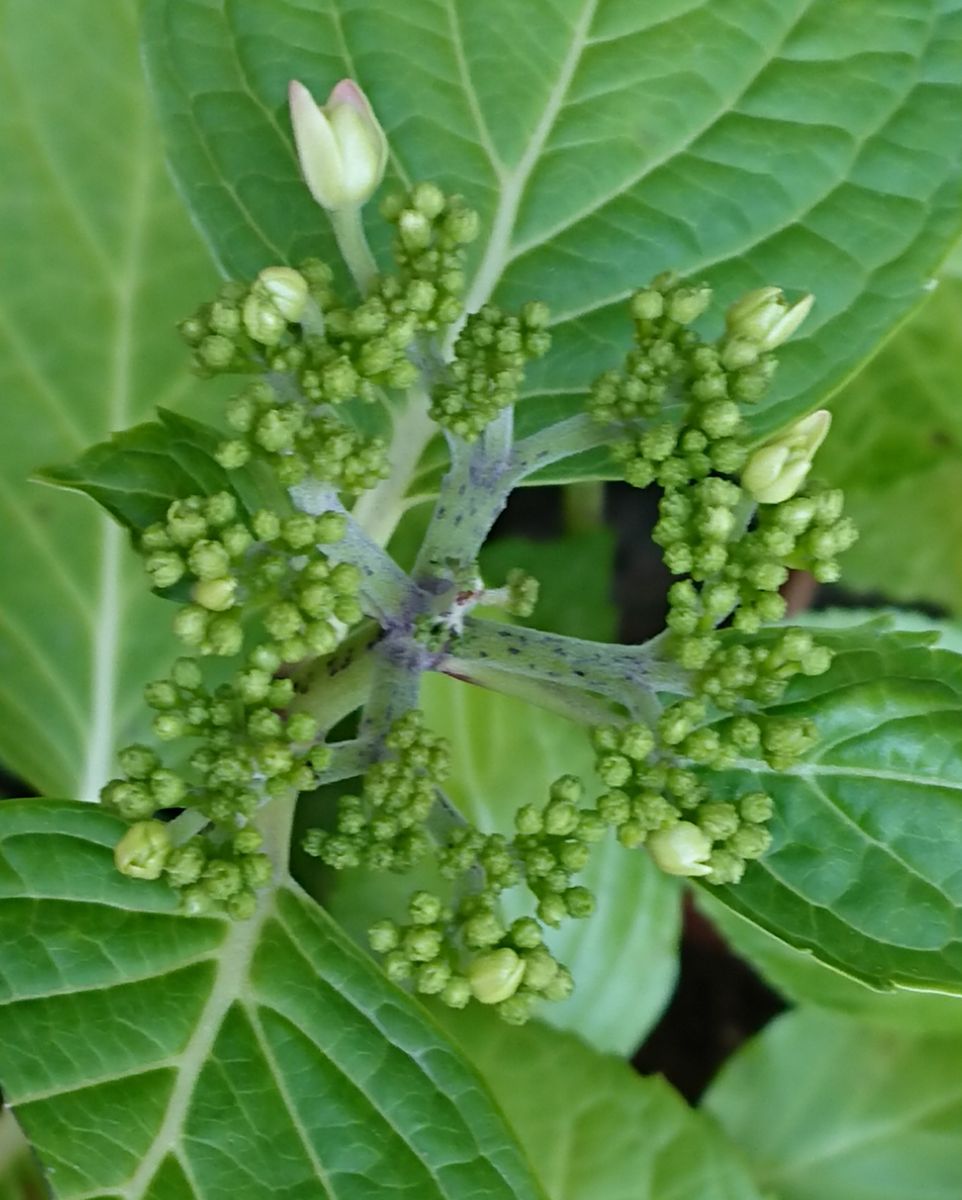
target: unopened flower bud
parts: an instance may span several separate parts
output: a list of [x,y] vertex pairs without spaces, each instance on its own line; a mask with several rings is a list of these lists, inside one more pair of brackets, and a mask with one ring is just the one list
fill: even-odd
[[743,486],[756,501],[766,504],[778,504],[789,499],[800,489],[808,474],[815,454],[827,435],[831,422],[831,413],[827,410],[819,410],[795,423],[771,441],[754,452],[743,471],[741,479]]
[[307,281],[300,272],[288,267],[276,266],[263,269],[257,277],[257,284],[271,300],[282,317],[287,321],[297,322],[303,314],[309,297]]
[[323,107],[317,105],[307,88],[295,80],[289,85],[289,100],[294,137],[302,172],[316,203],[331,211],[361,207],[371,196],[383,178],[388,151],[386,138],[363,92],[354,81],[345,78],[335,86]]
[[116,846],[114,856],[116,867],[122,874],[139,879],[154,880],[160,877],[172,849],[168,827],[162,822],[153,820],[139,822],[131,826]]
[[711,851],[711,842],[704,832],[691,822],[681,821],[668,828],[657,831],[648,837],[646,845],[657,866],[668,874],[693,877],[707,875],[711,869],[707,862]]
[[755,342],[761,351],[770,351],[788,340],[806,318],[814,302],[814,295],[807,294],[794,304],[787,304],[781,289],[774,287],[765,287],[747,293],[730,307],[726,315],[726,323],[731,336]]
[[484,1004],[497,1004],[513,995],[521,984],[525,971],[525,963],[511,948],[503,948],[480,956],[471,963],[468,969],[468,978],[472,993],[478,1001]]

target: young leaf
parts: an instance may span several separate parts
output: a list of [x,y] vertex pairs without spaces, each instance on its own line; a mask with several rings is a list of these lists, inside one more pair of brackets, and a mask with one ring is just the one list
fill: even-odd
[[959,1076],[962,1065],[962,1039],[882,1030],[844,1018],[814,1011],[800,1011],[781,1017],[728,1062],[705,1098],[705,1106],[750,1159],[759,1185],[785,1200],[952,1200],[958,1193],[960,1156],[958,1132],[962,1116]]
[[789,1001],[816,1006],[850,1015],[883,1027],[893,1027],[914,1032],[950,1032],[962,1035],[962,996],[897,990],[879,991],[824,965],[810,953],[797,950],[731,910],[703,890],[697,897],[697,906],[707,915],[736,953],[752,964],[771,986]]
[[[544,1006],[541,1017],[559,1028],[574,1030],[600,1050],[626,1055],[635,1048],[659,1016],[675,985],[680,917],[679,894],[676,883],[655,869],[646,854],[623,851],[610,836],[596,848],[580,880],[597,895],[597,911],[585,921],[568,921],[558,931],[549,931],[547,943],[555,956],[569,967],[576,981],[575,993],[568,1001]],[[583,777],[589,786],[602,790],[593,773],[593,755],[585,733],[559,717],[511,698],[436,676],[426,678],[421,702],[429,728],[451,739],[455,768],[448,788],[452,799],[465,816],[485,830],[513,832],[513,813],[525,802],[543,803],[551,783],[562,774],[573,773]]]
[[783,424],[838,386],[922,297],[922,287],[956,236],[962,159],[956,118],[962,86],[962,36],[955,12],[936,0],[907,0],[893,8],[850,4],[840,22],[835,0],[764,4],[728,0],[665,11],[613,0],[565,0],[557,4],[415,0],[391,7],[368,2],[267,3],[263,0],[148,0],[145,29],[146,55],[176,175],[200,226],[228,272],[249,275],[268,263],[333,252],[330,232],[299,178],[284,103],[289,78],[301,79],[320,95],[344,74],[358,79],[370,97],[392,144],[391,183],[430,178],[478,207],[487,234],[477,251],[469,308],[493,296],[511,306],[541,296],[554,310],[556,350],[532,375],[531,393],[549,401],[551,420],[572,409],[578,393],[625,348],[629,331],[621,303],[633,288],[669,266],[713,281],[724,301],[763,282],[818,293],[818,306],[803,335],[787,348],[775,393],[757,423],[759,431]]
[[0,805],[0,1010],[4,1029],[0,1082],[47,1170],[58,1200],[108,1193],[119,1200],[208,1200],[229,1195],[352,1200],[386,1192],[419,1200],[539,1198],[540,1194],[496,1109],[477,1078],[418,1006],[392,986],[294,884],[263,896],[258,914],[247,922],[180,916],[169,888],[124,878],[113,868],[111,851],[122,825],[99,809],[67,802],[27,801]]
[[761,1200],[740,1155],[704,1116],[691,1110],[663,1079],[639,1077],[623,1062],[590,1049],[575,1037],[532,1024],[517,1030],[481,1014],[464,1014],[446,1018],[452,1033],[487,1080],[536,1169],[551,1200],[721,1200]]
[[962,358],[958,351],[962,330],[962,279],[944,279],[923,308],[891,341],[880,354],[833,402],[834,431],[819,454],[818,473],[846,491],[846,506],[860,527],[860,540],[845,559],[845,584],[862,591],[880,593],[893,601],[935,603],[957,614],[962,612],[962,420]]
[[159,419],[114,434],[109,441],[91,447],[73,463],[42,469],[36,478],[55,486],[78,491],[92,498],[131,533],[140,535],[146,526],[163,519],[172,501],[194,495],[210,495],[220,491],[233,491],[247,515],[267,506],[281,512],[290,503],[271,472],[257,460],[228,474],[212,457],[223,437],[217,430],[168,410],[159,409]]
[[957,930],[962,897],[962,878],[958,870],[958,848],[962,835],[962,654],[925,645],[918,634],[876,630],[818,634],[838,650],[831,670],[821,677],[794,680],[781,704],[768,713],[813,719],[821,742],[806,760],[778,773],[754,761],[713,777],[720,798],[763,788],[775,798],[774,845],[737,886],[712,890],[725,904],[788,943],[873,986],[962,991],[962,947]]
[[12,0],[0,12],[0,39],[6,51],[0,69],[0,157],[7,166],[0,195],[0,226],[6,231],[0,318],[0,388],[5,399],[4,432],[0,444],[0,505],[4,513],[3,570],[0,574],[0,754],[7,767],[40,789],[91,799],[110,773],[114,746],[141,732],[140,689],[176,652],[161,602],[143,588],[141,568],[125,547],[122,531],[90,506],[27,481],[41,463],[78,456],[87,445],[146,415],[155,402],[176,403],[192,386],[172,325],[214,283],[213,271],[167,177],[138,62],[134,0],[104,0],[92,6],[54,5],[39,20],[35,3]]

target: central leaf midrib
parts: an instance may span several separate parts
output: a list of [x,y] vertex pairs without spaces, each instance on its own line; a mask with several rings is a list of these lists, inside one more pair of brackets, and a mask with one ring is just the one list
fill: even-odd
[[178,1065],[177,1080],[168,1100],[165,1115],[135,1173],[116,1195],[124,1200],[140,1200],[167,1154],[182,1140],[184,1127],[198,1079],[211,1054],[226,1015],[242,993],[264,924],[274,914],[276,891],[262,897],[259,912],[248,921],[233,922],[229,926],[217,957],[217,972],[207,1000],[199,1016],[193,1033],[184,1049],[175,1061]]

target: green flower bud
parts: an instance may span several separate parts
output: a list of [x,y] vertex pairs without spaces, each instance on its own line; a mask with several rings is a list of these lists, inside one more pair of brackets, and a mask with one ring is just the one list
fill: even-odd
[[195,883],[200,879],[207,861],[205,852],[199,843],[188,843],[183,846],[173,848],[166,860],[164,870],[171,885],[176,888],[186,887]]
[[368,931],[368,940],[372,950],[379,954],[385,954],[397,948],[400,941],[400,935],[397,925],[388,919],[384,919],[373,924]]
[[731,336],[743,338],[754,342],[762,352],[773,350],[790,338],[807,316],[814,302],[814,295],[808,294],[792,305],[788,305],[780,288],[768,286],[749,292],[729,307],[726,317],[726,323]]
[[188,563],[192,572],[200,580],[214,580],[225,576],[229,570],[229,557],[224,547],[218,542],[206,539],[200,539],[192,545],[188,557]]
[[572,833],[577,827],[579,819],[579,811],[575,805],[567,801],[559,800],[552,800],[546,807],[544,814],[544,829],[547,834],[564,837]]
[[408,908],[411,921],[418,925],[432,925],[441,919],[443,906],[439,897],[427,891],[420,891],[413,894],[410,899]]
[[497,944],[505,935],[505,929],[501,922],[495,914],[488,912],[481,912],[470,918],[464,923],[463,932],[465,943],[470,947],[480,949]]
[[526,949],[530,950],[539,947],[542,943],[541,929],[537,921],[530,917],[520,917],[513,921],[508,932],[509,938],[518,949]]
[[457,1009],[463,1009],[469,1003],[472,993],[470,981],[462,976],[452,976],[445,985],[441,993],[441,999],[447,1006]]
[[118,761],[121,768],[130,779],[145,779],[155,770],[159,763],[156,753],[147,746],[135,744],[122,749],[118,755]]
[[206,890],[203,885],[198,883],[184,888],[181,894],[181,910],[186,916],[193,917],[205,916],[216,912],[218,908],[216,901]]
[[365,95],[355,82],[346,78],[335,86],[323,107],[318,106],[307,89],[297,81],[292,81],[289,88],[289,103],[296,147],[303,176],[316,203],[331,211],[359,208],[370,198],[382,180],[387,160],[388,149],[386,138]]
[[473,996],[481,1003],[489,1005],[500,1003],[514,995],[521,983],[525,972],[525,963],[515,951],[508,948],[502,948],[480,956],[470,964],[467,974],[469,985]]
[[546,924],[556,928],[561,925],[564,920],[568,915],[567,907],[562,897],[554,893],[549,893],[542,897],[538,904],[537,911],[539,918]]
[[233,894],[227,898],[225,906],[228,915],[234,920],[248,920],[255,914],[257,903],[257,898],[253,891],[245,889]]
[[712,868],[707,864],[711,851],[711,842],[704,832],[696,825],[686,821],[680,821],[666,829],[656,831],[648,837],[646,845],[657,866],[668,874],[693,877],[707,875]]
[[180,555],[173,551],[157,551],[149,555],[145,560],[144,565],[153,586],[159,589],[163,589],[173,586],[183,577],[185,570],[184,562]]
[[167,825],[158,821],[150,820],[135,823],[123,836],[115,848],[114,859],[116,867],[122,874],[139,879],[154,880],[160,877],[171,850],[171,843]]
[[543,991],[554,979],[558,972],[559,965],[547,949],[540,947],[524,955],[524,970],[523,983],[525,987],[537,992]]
[[411,960],[417,962],[428,962],[436,959],[441,950],[442,936],[438,930],[427,927],[415,927],[407,931],[403,940],[404,951]]
[[678,288],[666,298],[667,313],[670,319],[681,324],[689,324],[698,318],[707,308],[711,299],[711,289],[705,285]]
[[316,541],[321,544],[333,544],[342,540],[347,530],[347,518],[345,514],[333,511],[320,514],[315,520],[315,533]]
[[188,605],[181,609],[174,618],[173,629],[176,636],[189,646],[198,646],[203,642],[206,635],[208,618],[207,610],[197,605]]
[[703,805],[698,811],[697,816],[698,825],[707,836],[714,841],[726,839],[732,835],[739,826],[738,812],[733,805],[722,802],[716,802]]
[[184,779],[173,771],[166,769],[157,769],[150,775],[149,784],[152,797],[158,808],[178,807],[185,797],[187,790],[187,785]]
[[240,867],[235,863],[220,859],[215,859],[208,862],[201,877],[202,885],[211,897],[218,900],[225,900],[241,890],[243,881]]
[[422,964],[415,973],[415,988],[419,993],[427,995],[436,995],[443,992],[451,976],[451,968],[449,964],[441,959],[428,963]]
[[826,437],[831,423],[831,414],[826,410],[819,410],[796,422],[771,441],[753,453],[742,473],[742,485],[754,499],[763,504],[780,504],[795,495],[801,487],[810,470],[815,453]]
[[222,612],[232,607],[235,602],[237,587],[237,581],[229,576],[222,578],[205,578],[194,585],[191,591],[191,596],[195,603],[204,609],[214,612]]
[[758,824],[745,824],[733,833],[728,842],[728,848],[735,854],[744,859],[753,860],[761,857],[771,844],[772,837],[768,829]]
[[558,969],[553,979],[545,987],[543,991],[544,998],[553,1002],[560,1002],[569,998],[574,990],[574,980],[567,968],[559,964]]
[[590,890],[582,886],[574,886],[566,889],[563,895],[564,902],[568,915],[577,919],[584,919],[591,915],[595,908],[595,899]]

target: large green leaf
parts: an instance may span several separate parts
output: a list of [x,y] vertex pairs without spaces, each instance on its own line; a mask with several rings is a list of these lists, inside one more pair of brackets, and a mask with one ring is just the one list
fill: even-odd
[[481,1015],[459,1014],[447,1020],[452,1032],[482,1073],[498,1099],[553,1200],[761,1200],[740,1154],[702,1114],[692,1111],[662,1078],[642,1078],[616,1058],[596,1053],[571,1034],[560,1034],[533,1023],[519,1030]]
[[[597,896],[597,910],[588,920],[566,922],[559,931],[548,931],[548,945],[571,970],[577,984],[573,997],[560,1004],[544,1005],[541,1016],[558,1028],[574,1030],[599,1049],[627,1055],[634,1049],[659,1016],[673,989],[677,970],[677,946],[680,918],[679,893],[674,881],[658,872],[645,853],[625,851],[610,838],[597,846],[581,878]],[[462,812],[484,830],[512,832],[514,812],[525,802],[543,803],[551,782],[564,773],[575,773],[600,790],[593,771],[593,755],[584,732],[561,718],[520,701],[439,676],[427,677],[421,703],[431,728],[452,740],[454,768],[449,786],[450,795]]]
[[697,898],[698,906],[719,930],[733,950],[754,966],[770,985],[790,1001],[816,1006],[852,1015],[882,1027],[890,1026],[914,1032],[951,1032],[962,1036],[962,996],[897,990],[880,991],[823,964],[810,953],[798,950],[735,913],[703,891]]
[[750,1158],[759,1183],[784,1200],[957,1200],[962,1172],[962,1039],[878,1030],[849,1019],[804,1010],[782,1017],[732,1058],[706,1096],[706,1107]]
[[113,748],[135,732],[140,718],[139,689],[174,650],[160,601],[150,596],[120,530],[87,503],[26,481],[39,464],[78,456],[85,446],[144,416],[154,402],[176,403],[191,387],[172,324],[212,286],[212,268],[167,178],[137,60],[136,0],[100,0],[95,4],[54,4],[39,13],[32,0],[8,0],[0,6],[0,157],[6,165],[0,196],[3,280],[0,290],[0,387],[5,408],[0,446],[0,505],[4,513],[3,570],[0,574],[0,755],[8,767],[42,790],[90,798],[110,773]]
[[534,373],[530,400],[557,414],[626,344],[621,302],[633,287],[668,266],[710,278],[724,300],[767,281],[818,293],[818,306],[804,335],[787,350],[776,392],[758,427],[771,427],[806,409],[840,383],[911,308],[958,230],[962,156],[957,117],[962,87],[962,15],[957,0],[906,0],[894,7],[857,0],[720,0],[695,6],[686,0],[541,0],[520,5],[511,0],[410,0],[392,6],[371,0],[148,0],[145,47],[172,163],[195,216],[227,271],[247,276],[269,262],[333,251],[325,221],[298,180],[284,103],[287,80],[300,77],[321,96],[342,75],[356,76],[368,91],[391,139],[393,181],[430,178],[467,195],[482,214],[487,235],[477,249],[469,304],[474,308],[491,295],[511,305],[540,295],[556,312],[556,350]]
[[257,916],[246,922],[180,916],[169,888],[126,880],[113,869],[111,851],[122,825],[97,808],[58,801],[7,802],[0,809],[0,1005],[0,1083],[44,1163],[59,1200],[92,1196],[122,1200],[202,1200],[269,1195],[280,1200],[355,1200],[388,1194],[415,1200],[540,1196],[490,1096],[425,1013],[386,979],[294,884],[264,895]]
[[807,760],[779,773],[751,761],[713,778],[721,796],[764,788],[775,797],[772,849],[736,884],[713,892],[734,910],[793,945],[870,984],[962,992],[962,944],[959,919],[962,902],[962,654],[925,644],[924,635],[867,628],[818,635],[838,650],[832,669],[821,677],[794,682],[773,714],[813,718],[821,740]]
[[845,556],[845,576],[848,586],[882,594],[896,601],[937,603],[955,613],[962,613],[962,357],[959,347],[962,330],[962,279],[946,278],[921,311],[833,402],[834,428],[818,459],[818,472],[846,490],[848,508],[860,527],[860,542]]

